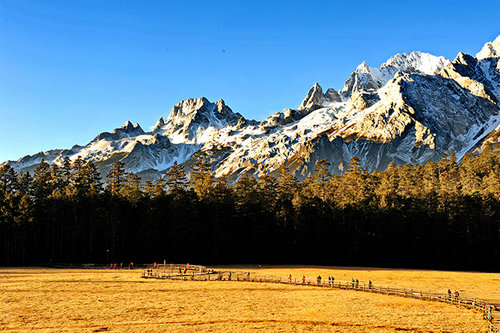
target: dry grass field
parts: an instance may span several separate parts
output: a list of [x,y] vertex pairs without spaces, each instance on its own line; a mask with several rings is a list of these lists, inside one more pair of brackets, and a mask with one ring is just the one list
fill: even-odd
[[[278,332],[394,332],[398,331],[417,332],[486,332],[486,326],[480,313],[440,303],[346,290],[329,289],[312,287],[244,282],[199,282],[193,281],[145,280],[140,278],[141,270],[63,270],[36,268],[0,269],[0,331],[79,332],[190,332],[194,331],[213,332],[234,332],[255,331]],[[332,275],[338,280],[348,280],[353,277],[363,281],[370,279],[377,284],[445,291],[449,288],[460,290],[464,295],[500,300],[500,274],[400,270],[329,268],[272,267],[252,270],[264,275],[314,277],[320,274],[325,277]],[[238,266],[237,270],[250,270]]]

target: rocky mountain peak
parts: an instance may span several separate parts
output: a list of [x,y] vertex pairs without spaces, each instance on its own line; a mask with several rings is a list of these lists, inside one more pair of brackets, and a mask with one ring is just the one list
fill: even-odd
[[344,87],[341,92],[343,99],[348,100],[354,92],[362,91],[375,90],[379,89],[385,85],[400,72],[406,74],[435,75],[444,67],[450,63],[445,57],[437,57],[427,53],[416,51],[410,53],[396,54],[390,58],[378,68],[368,66],[366,62],[360,64],[345,83]]
[[101,140],[118,140],[129,137],[132,137],[145,134],[145,133],[139,124],[137,122],[134,126],[130,121],[127,121],[119,128],[114,129],[111,133],[107,132],[100,133],[93,141],[94,142]]
[[423,163],[429,160],[438,161],[444,153],[454,150],[458,159],[480,146],[487,140],[493,143],[498,142],[500,123],[500,63],[497,40],[487,43],[478,55],[479,60],[461,52],[452,63],[443,58],[420,52],[397,54],[377,69],[364,62],[357,66],[340,92],[333,89],[324,90],[317,82],[312,86],[298,109],[287,109],[273,114],[260,123],[246,119],[231,110],[222,99],[212,103],[203,97],[184,100],[175,105],[166,120],[160,118],[151,132],[145,133],[138,124],[127,123],[111,132],[104,132],[86,146],[76,146],[69,150],[54,150],[22,158],[16,162],[7,162],[20,171],[31,171],[42,158],[51,163],[60,163],[66,157],[81,156],[85,159],[101,162],[101,171],[106,173],[117,158],[125,163],[129,171],[158,177],[176,161],[188,167],[202,156],[206,157],[217,176],[227,175],[228,179],[235,180],[245,171],[260,175],[274,171],[284,164],[298,176],[305,177],[313,171],[317,159],[328,159],[332,165],[345,165],[355,155],[368,170],[384,170],[393,160],[396,164]]
[[234,113],[225,103],[222,99],[212,104],[206,97],[201,97],[197,99],[191,98],[180,102],[174,106],[167,119],[161,127],[164,131],[163,134],[173,138],[174,141],[193,141],[200,142],[202,136],[206,138],[204,134],[208,128],[219,129],[231,125],[236,125],[242,116],[238,113]]
[[467,65],[465,66],[470,65],[471,62],[476,62],[476,59],[472,56],[468,54],[461,52],[459,52],[456,57],[453,61],[452,63],[454,64]]
[[384,67],[390,67],[408,74],[415,74],[434,75],[438,73],[438,72],[450,62],[445,58],[436,56],[426,53],[418,51],[414,51],[409,54],[406,53],[393,55],[386,63],[382,64],[381,69]]
[[371,73],[370,68],[366,62],[364,61],[356,68],[355,72],[360,73],[366,73],[370,74]]
[[120,128],[114,130],[114,132],[119,132],[117,131],[124,132],[140,132],[144,133],[142,129],[138,123],[137,122],[134,126],[130,121],[126,121]]
[[322,87],[316,82],[310,89],[298,109],[303,110],[308,109],[312,111],[321,107],[322,103],[323,96]]
[[500,57],[500,34],[495,40],[491,42],[487,42],[483,47],[480,52],[476,54],[476,59],[481,60],[489,58],[495,58]]
[[156,131],[162,128],[165,124],[164,118],[162,117],[160,117],[156,123],[153,129],[153,131]]
[[310,89],[298,109],[299,111],[304,110],[314,111],[315,110],[326,106],[332,103],[341,101],[341,97],[336,90],[329,88],[325,94],[324,94],[321,86],[316,82]]

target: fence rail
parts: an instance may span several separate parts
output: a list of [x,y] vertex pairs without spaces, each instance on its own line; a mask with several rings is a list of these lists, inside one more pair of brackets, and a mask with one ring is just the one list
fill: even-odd
[[488,322],[488,332],[493,333],[499,333],[497,316],[493,314],[495,310],[500,310],[500,308],[484,300],[477,298],[466,297],[444,293],[432,292],[429,290],[420,290],[416,289],[391,287],[356,281],[345,281],[322,279],[317,279],[313,280],[307,279],[285,278],[269,275],[259,275],[251,272],[239,271],[217,271],[208,269],[203,266],[197,266],[175,265],[160,265],[155,269],[153,268],[145,270],[142,274],[142,278],[149,279],[161,279],[203,281],[233,281],[286,284],[291,285],[311,286],[329,288],[333,288],[391,295],[425,300],[442,302],[478,311],[483,313],[485,318]]

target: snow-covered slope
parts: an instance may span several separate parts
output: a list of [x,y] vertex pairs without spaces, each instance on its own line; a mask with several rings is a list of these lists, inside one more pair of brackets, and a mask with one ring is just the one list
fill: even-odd
[[484,142],[497,144],[500,121],[500,37],[494,41],[487,43],[475,57],[460,52],[453,61],[420,52],[395,55],[377,69],[362,62],[350,76],[341,90],[328,89],[325,93],[318,83],[314,84],[299,107],[278,112],[260,122],[249,120],[234,112],[221,100],[212,104],[204,97],[182,101],[175,106],[166,119],[160,118],[151,132],[144,132],[138,124],[133,125],[129,122],[110,133],[102,133],[85,146],[78,146],[65,150],[54,150],[7,162],[19,171],[30,171],[43,159],[51,163],[61,163],[65,157],[91,159],[106,173],[115,161],[122,160],[128,170],[150,178],[158,177],[176,161],[190,167],[197,159],[203,159],[210,163],[217,176],[227,175],[233,180],[247,170],[257,175],[272,172],[284,164],[300,178],[310,175],[318,159],[329,159],[332,172],[340,173],[353,156],[358,156],[363,166],[370,170],[385,169],[390,162],[403,163],[420,163],[430,160],[436,161],[453,149],[459,158],[472,151],[480,151]]

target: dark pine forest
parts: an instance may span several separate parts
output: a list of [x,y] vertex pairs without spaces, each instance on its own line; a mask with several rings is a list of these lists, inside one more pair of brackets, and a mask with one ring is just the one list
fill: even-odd
[[353,158],[341,177],[330,174],[328,161],[322,160],[317,163],[314,174],[300,183],[283,167],[273,175],[268,174],[257,179],[245,173],[233,185],[223,178],[215,178],[207,164],[198,161],[189,175],[176,163],[159,181],[143,183],[136,175],[126,173],[123,163],[115,163],[104,183],[94,163],[77,159],[72,162],[66,159],[62,166],[41,162],[33,174],[15,172],[10,166],[0,166],[0,265],[42,265],[54,263],[122,263],[181,262],[208,264],[304,264],[482,270],[498,271],[500,240],[500,148],[490,148],[478,156],[468,155],[458,164],[453,153],[444,157],[439,163],[429,162],[424,165],[390,165],[386,171],[369,173],[361,167],[357,158]]

